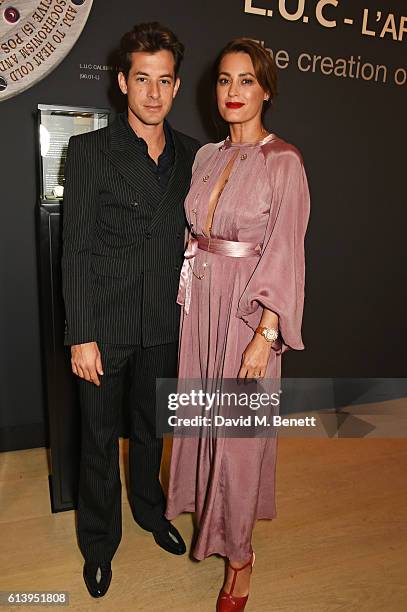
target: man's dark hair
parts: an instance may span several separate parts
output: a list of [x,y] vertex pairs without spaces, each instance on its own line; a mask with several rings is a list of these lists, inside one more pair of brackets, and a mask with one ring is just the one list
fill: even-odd
[[184,53],[184,46],[170,29],[162,25],[158,22],[149,22],[135,25],[132,30],[122,36],[118,57],[118,71],[123,73],[127,79],[131,66],[132,61],[131,54],[134,52],[143,52],[154,53],[163,50],[168,50],[173,54],[175,66],[175,76],[178,75],[180,66]]

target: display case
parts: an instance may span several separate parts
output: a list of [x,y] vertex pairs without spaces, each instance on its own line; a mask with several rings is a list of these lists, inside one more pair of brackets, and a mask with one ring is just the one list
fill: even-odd
[[42,105],[38,105],[38,143],[39,195],[37,207],[37,236],[39,272],[41,327],[41,339],[43,359],[43,375],[49,427],[48,432],[51,508],[55,512],[76,508],[80,444],[80,421],[76,382],[71,372],[69,347],[64,347],[65,314],[62,294],[61,269],[64,170],[69,137],[105,127],[109,122],[109,111],[104,109]]
[[109,110],[103,109],[42,105],[38,105],[39,142],[40,154],[40,197],[42,202],[51,203],[63,199],[64,177],[64,170],[69,138],[73,136],[96,130],[107,126],[109,119]]

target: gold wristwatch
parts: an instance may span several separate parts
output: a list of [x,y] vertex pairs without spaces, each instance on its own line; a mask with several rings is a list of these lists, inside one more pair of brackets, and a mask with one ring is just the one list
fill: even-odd
[[260,326],[254,331],[265,338],[267,342],[274,342],[278,337],[279,333],[277,329],[273,328],[268,328],[266,327]]

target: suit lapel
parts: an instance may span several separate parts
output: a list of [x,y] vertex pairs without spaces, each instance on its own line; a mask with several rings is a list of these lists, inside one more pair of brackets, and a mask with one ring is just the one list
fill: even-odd
[[162,194],[160,185],[154,180],[152,182],[150,173],[142,170],[145,164],[143,155],[123,121],[118,117],[110,126],[110,133],[109,144],[102,148],[105,154],[127,183],[149,203],[149,194],[162,198],[157,207],[152,207],[153,213],[151,221],[151,228],[157,225],[160,221],[186,194],[190,181],[188,153],[176,133],[170,128],[174,143],[175,155],[174,163],[171,175],[166,191]]
[[145,163],[142,152],[139,148],[124,124],[119,117],[110,125],[110,141],[107,147],[102,148],[108,158],[127,183],[139,194],[145,198],[147,203],[149,202],[148,194],[152,192],[158,197],[161,192],[160,187],[155,181],[151,181],[150,173],[141,171]]
[[174,163],[170,179],[167,188],[159,205],[156,209],[151,222],[151,228],[155,227],[172,208],[181,202],[182,205],[190,183],[190,162],[187,151],[176,133],[170,128],[172,133],[175,151],[175,156]]

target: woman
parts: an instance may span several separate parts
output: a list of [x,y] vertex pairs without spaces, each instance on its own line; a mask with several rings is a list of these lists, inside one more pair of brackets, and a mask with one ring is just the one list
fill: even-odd
[[[265,129],[262,122],[263,114],[276,93],[276,69],[271,55],[257,43],[245,38],[232,41],[220,53],[216,66],[216,97],[220,115],[228,123],[230,135],[223,143],[205,145],[197,152],[190,191],[184,204],[191,232],[181,277],[178,300],[183,306],[180,339],[179,380],[198,379],[206,389],[209,380],[213,390],[223,379],[244,378],[279,379],[281,371],[281,354],[290,348],[302,350],[301,327],[304,293],[304,238],[309,215],[309,192],[301,155],[297,149]],[[199,533],[193,553],[198,561],[216,553],[228,558],[228,572],[217,602],[217,611],[244,610],[248,598],[250,577],[254,559],[251,541],[255,520],[275,518],[275,482],[276,437],[230,438],[215,433],[198,437],[174,437],[166,517],[170,519],[185,511],[195,511]]]

